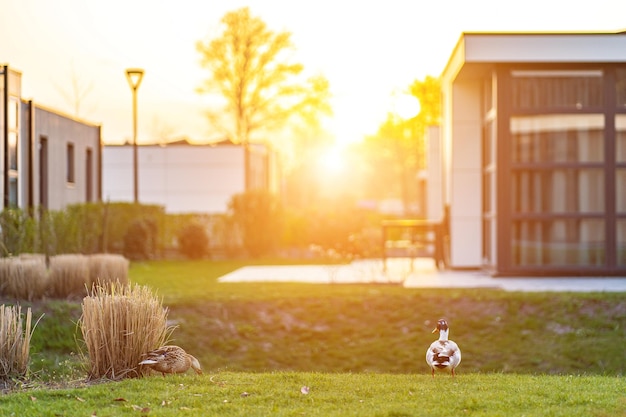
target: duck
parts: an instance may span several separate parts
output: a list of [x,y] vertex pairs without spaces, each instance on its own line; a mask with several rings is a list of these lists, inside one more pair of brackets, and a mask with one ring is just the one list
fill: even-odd
[[172,374],[175,373],[185,373],[191,368],[198,374],[202,374],[202,370],[199,361],[193,356],[189,354],[181,347],[173,345],[167,345],[151,351],[143,355],[147,358],[143,360],[138,365],[144,365],[157,372],[161,372],[164,377],[166,373]]
[[433,379],[436,371],[441,371],[450,372],[453,378],[455,375],[455,370],[461,361],[461,351],[456,343],[448,338],[449,332],[449,325],[445,319],[438,319],[437,326],[431,333],[439,332],[439,339],[431,344],[426,353],[426,361],[431,369]]

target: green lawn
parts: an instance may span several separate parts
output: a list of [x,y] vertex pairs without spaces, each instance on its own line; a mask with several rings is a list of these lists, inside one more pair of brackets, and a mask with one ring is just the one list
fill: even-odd
[[[75,321],[81,311],[78,303],[54,302],[33,307],[47,313],[33,335],[33,374],[28,386],[35,387],[6,395],[0,405],[0,415],[10,415],[13,410],[33,410],[15,415],[83,415],[96,411],[98,415],[230,415],[366,415],[379,416],[446,415],[509,415],[626,416],[625,375],[626,367],[626,294],[602,293],[512,293],[488,289],[423,290],[389,285],[249,284],[218,284],[216,278],[244,264],[230,261],[164,262],[132,263],[130,280],[153,287],[170,310],[169,319],[178,325],[172,340],[197,356],[205,370],[205,376],[159,377],[82,387],[83,371],[76,367]],[[439,377],[432,380],[424,359],[425,350],[435,336],[430,333],[440,315],[449,318],[452,337],[464,351],[457,378]],[[303,384],[312,388],[307,396],[299,392]],[[79,385],[79,389],[50,389],[50,386],[71,387]]]
[[[626,416],[626,382],[623,378],[592,376],[547,376],[484,374],[463,375],[456,378],[444,377],[433,379],[425,375],[322,373],[242,373],[238,372],[195,376],[155,376],[142,379],[96,385],[78,389],[50,390],[34,390],[9,395],[0,402],[0,415],[49,416],[218,416],[384,416],[586,416]],[[308,394],[303,394],[301,390],[305,386],[309,388]]]

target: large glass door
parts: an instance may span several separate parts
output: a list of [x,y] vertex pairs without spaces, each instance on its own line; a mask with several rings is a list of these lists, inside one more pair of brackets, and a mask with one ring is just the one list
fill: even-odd
[[604,138],[604,115],[582,115],[556,114],[552,115],[522,116],[512,117],[510,121],[512,148],[511,192],[512,208],[512,266],[604,266],[606,260],[605,215]]
[[506,140],[506,146],[501,147],[500,159],[509,167],[505,171],[499,169],[499,178],[507,195],[499,197],[500,207],[508,220],[500,225],[511,228],[497,234],[511,238],[504,264],[498,267],[506,273],[525,273],[535,271],[539,273],[610,273],[626,268],[626,70],[622,74],[624,95],[614,88],[620,79],[613,67],[547,68],[514,69],[506,72],[506,82],[499,86],[509,92],[505,104],[498,103],[498,116],[505,119],[506,129],[498,141]]
[[615,181],[616,222],[616,258],[618,266],[626,267],[626,115],[622,114],[616,116],[616,149],[615,156],[616,160]]

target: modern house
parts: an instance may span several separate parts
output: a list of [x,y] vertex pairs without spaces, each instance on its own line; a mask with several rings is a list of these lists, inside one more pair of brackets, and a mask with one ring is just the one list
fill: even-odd
[[441,140],[443,160],[443,200],[449,207],[450,263],[453,268],[483,268],[495,275],[626,275],[626,33],[463,33],[442,74],[442,113]]
[[69,204],[80,203],[100,200],[101,190],[101,131],[100,126],[75,119],[37,105],[31,100],[23,100],[21,94],[21,73],[12,69],[3,64],[0,68],[0,192],[2,196],[0,203],[0,210],[11,207],[31,210],[37,207],[59,211]]
[[[226,141],[208,145],[195,145],[182,141],[158,145],[139,145],[137,169],[138,179],[138,199],[140,203],[162,205],[168,213],[226,213],[231,197],[250,189],[265,189],[276,192],[277,186],[275,157],[268,146],[258,144],[250,145],[247,153],[243,146]],[[134,196],[133,183],[133,145],[105,145],[103,149],[103,200],[112,202],[133,201]]]

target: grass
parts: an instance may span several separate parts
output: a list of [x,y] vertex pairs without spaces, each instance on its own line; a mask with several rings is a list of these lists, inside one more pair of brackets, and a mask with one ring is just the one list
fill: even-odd
[[263,372],[279,370],[292,371],[413,373],[426,370],[422,352],[433,339],[431,331],[438,317],[447,316],[451,325],[451,337],[461,345],[464,357],[459,372],[484,372],[624,375],[626,371],[626,301],[624,294],[604,293],[528,293],[481,289],[428,290],[404,288],[392,285],[341,285],[249,283],[218,284],[217,277],[238,267],[238,263],[197,261],[185,263],[158,263],[136,264],[131,269],[131,279],[156,288],[170,309],[169,317],[180,326],[173,334],[174,341],[191,351],[209,369]]
[[[71,346],[41,340],[37,334],[49,325],[65,337],[76,332],[76,310],[72,303],[33,305],[36,318],[40,309],[47,310],[33,337],[34,363],[42,357],[59,365],[41,368],[42,377],[26,384],[35,388],[7,395],[0,406],[0,414],[87,415],[96,411],[97,415],[314,415],[416,416],[425,415],[482,415],[626,416],[625,382],[626,364],[626,299],[622,293],[527,293],[480,289],[431,290],[405,289],[395,285],[219,284],[216,278],[245,264],[231,261],[133,262],[129,274],[131,282],[152,287],[170,310],[168,317],[177,327],[171,338],[201,360],[206,376],[151,377],[130,381],[84,386],[75,389],[49,390],[48,385],[68,387],[44,377],[78,374],[67,351]],[[438,317],[446,315],[451,325],[451,336],[463,349],[463,359],[456,379],[443,377],[432,380],[424,360],[425,349],[435,337],[430,333]],[[302,385],[312,387],[308,395],[299,393]]]
[[[273,372],[269,373],[220,372],[213,375],[153,377],[90,386],[77,389],[49,390],[31,390],[14,394],[0,402],[0,415],[75,416],[79,415],[116,416],[202,416],[209,415],[232,416],[360,416],[474,416],[626,416],[626,383],[623,378],[592,376],[548,376],[485,374],[462,375],[456,378],[444,377],[432,379],[426,375]],[[309,387],[308,394],[303,394],[301,390],[304,386]]]

